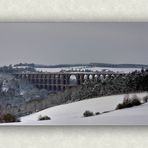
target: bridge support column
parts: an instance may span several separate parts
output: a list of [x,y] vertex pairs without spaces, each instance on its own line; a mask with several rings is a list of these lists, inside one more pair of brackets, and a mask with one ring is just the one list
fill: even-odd
[[81,74],[80,77],[80,84],[84,83],[84,74]]

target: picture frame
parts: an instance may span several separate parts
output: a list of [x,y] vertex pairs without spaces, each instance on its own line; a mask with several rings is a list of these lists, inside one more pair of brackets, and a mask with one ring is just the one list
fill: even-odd
[[[13,141],[14,147],[25,147],[23,146],[39,147],[52,145],[52,147],[57,147],[56,142],[58,143],[58,147],[69,147],[69,146],[73,147],[78,144],[82,146],[89,147],[95,146],[95,147],[100,145],[105,148],[110,146],[119,147],[128,147],[133,146],[137,147],[140,145],[144,147],[147,145],[146,136],[147,138],[147,127],[113,127],[115,128],[109,127],[83,127],[69,127],[68,128],[64,127],[31,127],[0,127],[2,132],[0,136],[1,138],[1,146],[5,147],[10,147]],[[145,5],[145,1],[138,2],[134,1],[130,2],[125,0],[124,3],[113,1],[111,4],[112,7],[110,7],[110,3],[104,4],[101,0],[101,2],[92,1],[93,5],[97,5],[94,9],[91,7],[95,11],[89,11],[89,6],[90,2],[85,2],[81,1],[80,3],[84,5],[82,8],[80,4],[76,5],[73,1],[71,4],[74,8],[66,10],[69,3],[63,2],[67,5],[64,7],[63,5],[62,14],[57,3],[56,7],[51,1],[51,5],[49,8],[54,8],[54,12],[50,9],[52,13],[49,12],[47,5],[49,2],[42,3],[42,7],[40,7],[40,2],[36,3],[34,2],[26,2],[19,4],[17,0],[15,0],[14,4],[10,3],[10,1],[7,1],[7,4],[5,5],[1,5],[1,15],[0,17],[2,21],[33,21],[31,20],[38,21],[45,21],[55,20],[59,19],[59,21],[64,20],[63,16],[66,16],[66,20],[70,21],[76,19],[76,21],[80,20],[89,21],[131,21],[135,21],[147,20],[147,10],[143,9]],[[31,3],[30,4],[31,9],[26,7],[27,3]],[[73,13],[74,10],[77,5],[77,13]],[[62,138],[62,142],[55,140],[59,138]],[[118,137],[122,137],[118,141],[116,140]],[[7,5],[9,9],[7,10],[5,6]],[[23,136],[23,141],[20,136],[21,135]],[[73,141],[77,135],[77,139]],[[140,9],[141,13],[138,13]],[[34,12],[38,12],[35,15]],[[140,135],[138,134],[140,130]],[[61,16],[58,15],[61,13]],[[48,17],[49,14],[50,20]],[[90,141],[87,140],[90,139]]]

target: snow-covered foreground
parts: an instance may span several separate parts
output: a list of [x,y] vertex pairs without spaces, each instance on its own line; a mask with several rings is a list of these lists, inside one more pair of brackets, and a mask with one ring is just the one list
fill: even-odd
[[[123,100],[124,95],[116,95],[114,96],[109,96],[90,99],[77,102],[63,105],[61,105],[49,108],[39,112],[26,116],[21,118],[21,122],[20,123],[16,123],[4,124],[7,125],[142,125],[148,125],[148,103],[138,106],[126,109],[118,110],[113,110],[116,108],[117,104],[121,103]],[[91,117],[83,117],[83,113],[87,110],[89,110],[94,112],[99,112],[101,113],[105,111],[111,111],[111,112],[93,116]],[[42,116],[46,115],[52,118],[51,119],[51,120],[42,121],[38,121],[38,119],[40,115]],[[139,93],[136,95],[142,99],[145,96],[147,95],[146,91],[145,93]]]

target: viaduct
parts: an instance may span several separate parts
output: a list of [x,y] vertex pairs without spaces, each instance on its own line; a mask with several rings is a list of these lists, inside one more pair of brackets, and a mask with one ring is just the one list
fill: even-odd
[[41,89],[46,89],[51,92],[54,92],[63,91],[67,88],[71,88],[71,87],[83,84],[85,81],[90,79],[93,81],[97,81],[100,79],[112,78],[116,78],[118,76],[122,76],[126,74],[124,73],[106,72],[53,72],[27,72],[25,73],[15,73],[14,76],[19,79],[23,79],[27,80],[38,88]]

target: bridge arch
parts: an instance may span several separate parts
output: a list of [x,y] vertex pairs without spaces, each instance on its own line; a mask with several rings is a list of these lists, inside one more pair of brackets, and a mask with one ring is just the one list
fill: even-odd
[[97,79],[98,79],[98,75],[95,75],[94,78]]
[[101,81],[102,79],[103,81],[104,77],[101,73],[100,78]]
[[84,76],[84,80],[87,80],[88,79],[88,75],[85,74]]
[[69,80],[69,84],[74,85],[78,84],[77,83],[77,79],[76,75],[72,74],[74,75],[70,75]]
[[93,79],[93,75],[91,73],[89,76],[90,81],[91,80]]
[[109,75],[107,73],[105,76],[105,79],[108,79],[109,77]]

